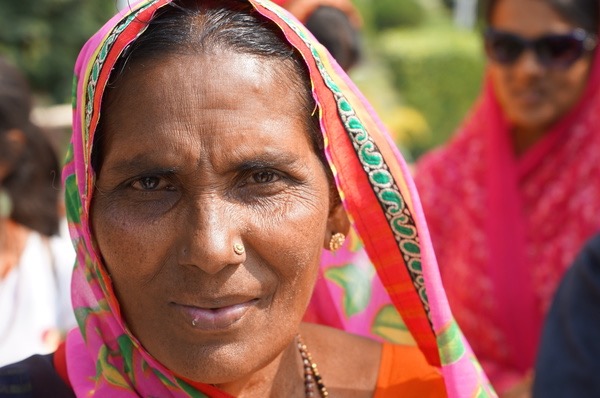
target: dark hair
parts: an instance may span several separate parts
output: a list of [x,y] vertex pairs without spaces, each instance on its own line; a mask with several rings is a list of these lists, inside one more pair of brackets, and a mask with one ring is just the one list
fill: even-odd
[[[543,0],[550,6],[560,15],[574,25],[582,28],[592,34],[597,34],[599,27],[599,18],[600,10],[598,0]],[[486,24],[490,24],[493,16],[493,12],[496,6],[501,0],[484,0],[484,13]]]
[[339,9],[327,6],[319,6],[306,20],[305,25],[322,45],[323,44],[343,69],[347,71],[359,61],[360,57],[360,47],[359,32],[355,29],[347,15]]
[[[307,67],[300,55],[285,39],[282,32],[276,25],[265,19],[247,2],[238,0],[206,0],[202,1],[176,0],[160,10],[158,15],[150,21],[147,29],[123,54],[117,62],[112,73],[102,104],[104,113],[109,112],[113,101],[109,92],[119,89],[119,80],[131,70],[145,61],[158,59],[170,54],[200,54],[214,50],[231,50],[239,53],[280,60],[281,66],[277,73],[281,73],[282,81],[290,82],[293,89],[301,96],[306,113],[307,128],[315,151],[326,166],[323,139],[320,133],[318,119],[312,115],[314,107]],[[92,167],[98,174],[101,169],[104,128],[101,118],[94,140],[94,148],[92,152]],[[290,72],[299,77],[299,81],[289,78]]]
[[[10,219],[48,236],[58,233],[59,225],[58,203],[59,193],[58,185],[60,168],[56,153],[48,138],[41,129],[30,121],[30,114],[32,107],[32,99],[29,86],[19,71],[5,60],[0,57],[0,161],[9,167],[8,175],[0,182],[0,188],[5,189],[12,200],[13,206]],[[14,129],[19,130],[23,135],[23,145],[16,146],[9,141],[8,132]]]

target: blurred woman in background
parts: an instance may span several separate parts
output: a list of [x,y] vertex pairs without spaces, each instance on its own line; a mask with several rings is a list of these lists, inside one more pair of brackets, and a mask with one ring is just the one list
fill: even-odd
[[508,391],[519,383],[528,391],[542,323],[559,280],[585,241],[600,229],[600,180],[600,135],[597,130],[600,106],[597,40],[599,8],[597,0],[491,0],[486,14],[488,26],[484,38],[488,61],[483,92],[458,133],[446,146],[423,157],[417,165],[416,178],[449,300],[457,319],[497,390]]
[[359,31],[361,24],[361,16],[350,0],[273,0],[273,2],[285,8],[309,29],[318,41],[325,46],[344,71],[348,72],[358,61],[360,57],[360,36]]
[[26,81],[16,68],[0,57],[0,365],[10,363],[36,353],[46,353],[55,350],[63,332],[75,325],[70,303],[69,290],[70,273],[74,258],[74,252],[69,242],[58,237],[60,222],[59,212],[60,170],[56,154],[48,139],[39,128],[30,121],[32,98]]

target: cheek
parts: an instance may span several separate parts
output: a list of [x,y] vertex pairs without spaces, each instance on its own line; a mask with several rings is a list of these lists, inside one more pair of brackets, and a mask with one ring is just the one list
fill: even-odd
[[569,69],[569,70],[557,75],[555,79],[555,85],[556,105],[562,113],[566,113],[569,109],[575,105],[585,90],[590,68],[588,62],[578,62]]
[[[288,301],[292,301],[295,306],[304,307],[307,303],[317,276],[325,233],[327,228],[328,206],[328,191],[324,191],[322,195],[316,195],[305,192],[301,197],[291,197],[279,216],[266,218],[263,223],[253,225],[253,235],[255,239],[252,244],[263,262],[270,265],[271,270],[278,275],[280,283],[280,298]],[[298,296],[302,296],[302,300],[297,300]]]
[[509,91],[509,73],[503,68],[497,66],[493,64],[489,64],[487,69],[498,101],[501,105],[505,109],[510,106]]
[[92,224],[93,232],[105,265],[115,284],[117,291],[125,291],[124,286],[143,284],[146,281],[151,279],[160,268],[168,254],[169,244],[167,238],[169,237],[168,228],[164,223],[158,220],[150,220],[142,221],[138,218],[126,214],[117,206],[112,206],[107,201],[99,200],[94,203],[92,210]]
[[[274,260],[271,264],[277,264],[277,270],[282,273],[290,274],[299,273],[304,275],[307,267],[315,267],[319,260],[326,228],[327,210],[322,206],[313,206],[299,205],[290,207],[285,216],[275,220],[268,220],[269,227],[263,227],[260,232],[263,241],[262,245],[265,255]],[[285,263],[282,263],[281,259],[285,259]]]

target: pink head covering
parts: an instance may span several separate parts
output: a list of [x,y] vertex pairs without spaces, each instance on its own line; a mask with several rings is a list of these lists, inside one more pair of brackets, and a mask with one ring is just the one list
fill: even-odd
[[[343,329],[361,328],[363,334],[373,333],[381,337],[397,335],[385,330],[397,327],[413,338],[431,364],[441,366],[449,395],[455,397],[487,396],[492,394],[447,305],[417,194],[407,168],[394,144],[362,96],[321,45],[315,41],[307,30],[282,9],[267,0],[249,0],[258,12],[281,28],[288,42],[300,52],[307,65],[313,87],[313,95],[319,109],[326,154],[341,198],[357,233],[346,248],[353,253],[363,253],[364,263],[350,266],[339,265],[340,258],[324,257],[322,278],[308,315],[321,322],[333,324]],[[168,5],[170,0],[145,0],[110,20],[83,48],[76,64],[76,95],[72,139],[63,176],[66,188],[66,200],[71,233],[78,255],[73,277],[72,298],[80,328],[70,333],[67,340],[67,362],[69,378],[78,396],[94,395],[115,397],[150,396],[173,397],[227,396],[214,387],[189,381],[177,376],[151,356],[128,329],[120,313],[120,308],[90,228],[90,205],[94,189],[95,174],[90,163],[94,135],[97,127],[104,90],[114,64],[126,46],[140,36],[157,10]],[[357,304],[345,289],[349,284],[360,285],[362,277],[383,287],[371,306],[368,292]],[[366,327],[348,319],[360,312],[379,322]]]

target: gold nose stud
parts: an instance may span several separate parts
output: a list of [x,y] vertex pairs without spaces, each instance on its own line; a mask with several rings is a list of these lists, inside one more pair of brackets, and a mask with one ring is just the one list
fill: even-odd
[[245,248],[243,244],[239,243],[235,243],[233,246],[233,248],[234,252],[238,255],[241,255],[245,253]]

